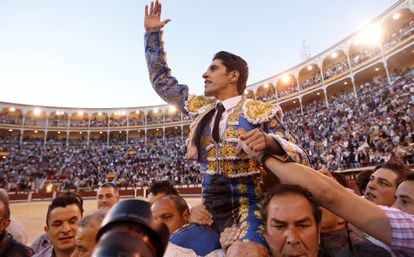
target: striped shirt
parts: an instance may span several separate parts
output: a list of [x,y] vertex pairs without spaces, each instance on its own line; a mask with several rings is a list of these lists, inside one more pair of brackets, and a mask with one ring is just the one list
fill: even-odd
[[414,216],[397,209],[383,206],[378,206],[383,210],[389,221],[391,229],[392,237],[391,246],[391,250],[394,255],[398,257],[405,257],[414,256]]

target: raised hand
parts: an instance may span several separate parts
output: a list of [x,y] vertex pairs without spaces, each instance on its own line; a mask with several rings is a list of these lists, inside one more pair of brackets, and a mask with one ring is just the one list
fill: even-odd
[[156,3],[152,2],[151,1],[150,6],[148,9],[148,5],[145,6],[145,10],[144,25],[146,31],[162,29],[169,21],[170,23],[170,19],[166,19],[162,21],[161,20],[161,13],[162,7],[161,3],[157,0],[154,2]]

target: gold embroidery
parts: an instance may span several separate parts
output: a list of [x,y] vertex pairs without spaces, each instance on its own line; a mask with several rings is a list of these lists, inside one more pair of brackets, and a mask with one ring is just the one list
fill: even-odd
[[248,206],[248,198],[246,197],[240,197],[239,201],[241,206],[246,206],[247,209]]
[[201,108],[216,101],[216,99],[214,98],[210,98],[202,96],[193,96],[187,103],[187,110],[194,113],[198,112],[200,108]]
[[248,212],[248,205],[242,205],[238,208],[240,208],[239,211],[239,213],[246,212]]
[[236,186],[238,187],[237,188],[239,192],[243,194],[247,193],[248,189],[247,185],[245,184],[240,184]]
[[229,115],[228,118],[228,122],[238,122],[239,118],[239,113],[233,113]]
[[271,119],[269,123],[269,127],[274,129],[279,128],[280,128],[280,124],[274,119]]
[[208,162],[207,167],[208,165],[208,170],[211,171],[215,170],[215,163],[213,162]]
[[241,101],[234,107],[233,112],[229,114],[227,121],[227,124],[230,125],[235,125],[237,126],[239,122],[239,118],[242,112],[242,108],[244,103],[246,99],[244,96]]
[[216,147],[215,149],[214,147],[212,148],[208,151],[207,157],[215,158],[217,153]]
[[[254,161],[250,160],[209,160],[207,161],[208,165],[208,169],[210,173],[224,173],[224,175],[231,177],[237,176],[241,176],[245,174],[247,175],[252,173],[252,174],[260,172],[261,169]],[[216,164],[220,164],[218,165],[224,168],[221,170],[215,170]],[[211,153],[212,149],[209,152],[208,156],[211,157],[215,158],[215,154],[213,157]]]
[[240,219],[239,222],[242,222],[246,221],[248,217],[248,213],[243,213],[240,215]]
[[223,147],[224,152],[222,152],[223,156],[235,156],[236,154],[236,147],[234,147],[234,146],[230,144],[226,144],[224,148]]
[[229,127],[226,131],[226,137],[227,139],[232,138],[238,138],[242,135],[246,133],[246,130],[243,128],[236,129],[233,127]]
[[277,131],[275,134],[278,136],[283,138],[283,133],[281,131]]
[[260,101],[255,100],[251,100],[246,103],[246,113],[245,113],[250,120],[256,121],[258,122],[267,120],[275,114],[274,107],[273,103],[267,102],[267,103]]
[[258,229],[258,231],[260,234],[264,234],[265,230],[265,229],[264,225],[260,225]]
[[148,44],[152,50],[154,50],[158,48],[158,43],[157,45],[158,40],[158,36],[156,35],[152,35],[149,37]]
[[239,238],[243,238],[247,235],[248,229],[248,225],[246,228],[241,230]]

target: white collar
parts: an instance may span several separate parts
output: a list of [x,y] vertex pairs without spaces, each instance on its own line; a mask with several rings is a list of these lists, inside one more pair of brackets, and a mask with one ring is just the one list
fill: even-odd
[[[222,101],[221,102],[225,108],[226,112],[227,111],[233,108],[242,100],[242,96],[240,95],[226,99]],[[220,102],[219,100],[218,102]]]

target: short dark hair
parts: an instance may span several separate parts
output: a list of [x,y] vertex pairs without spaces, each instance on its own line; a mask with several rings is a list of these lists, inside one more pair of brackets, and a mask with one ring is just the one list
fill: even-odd
[[2,203],[4,207],[3,217],[0,217],[1,218],[6,219],[10,219],[10,211],[9,202],[7,198],[3,195],[0,195],[0,203]]
[[187,210],[189,210],[189,208],[184,198],[178,195],[170,194],[165,196],[164,196],[156,200],[154,203],[160,200],[168,199],[169,200],[173,201],[176,209],[177,209],[180,214],[182,214]]
[[370,180],[370,178],[373,172],[372,170],[364,170],[366,171],[362,171],[356,176],[356,180],[355,181],[361,195],[362,194],[364,193],[367,186]]
[[49,218],[51,211],[57,208],[61,207],[63,208],[69,205],[75,204],[78,208],[82,216],[83,210],[83,201],[81,197],[77,194],[72,192],[66,192],[61,194],[54,199],[53,199],[51,203],[48,207],[46,218],[46,225],[48,225]]
[[295,194],[300,195],[307,199],[310,204],[312,208],[313,217],[318,225],[320,224],[322,217],[322,212],[319,204],[311,193],[306,189],[298,185],[278,184],[267,192],[266,193],[264,198],[261,204],[261,210],[260,210],[262,217],[265,229],[266,229],[267,220],[268,216],[268,208],[269,204],[273,197],[278,196],[290,194]]
[[235,70],[239,72],[239,78],[237,83],[237,87],[238,93],[239,95],[243,94],[244,90],[245,90],[248,77],[248,66],[246,61],[242,58],[241,57],[231,53],[225,51],[221,51],[219,52],[218,52],[214,55],[213,60],[217,59],[221,60],[222,64],[226,67],[227,72],[230,72]]
[[116,184],[112,182],[106,182],[102,184],[102,186],[101,184],[99,188],[113,188],[115,192],[118,192],[118,188]]
[[152,195],[155,195],[160,193],[164,193],[167,195],[173,194],[174,195],[179,195],[179,194],[175,188],[173,186],[168,180],[164,180],[160,181],[157,181],[151,184],[148,190]]
[[405,176],[412,172],[410,168],[406,165],[399,161],[395,159],[392,159],[384,163],[380,164],[375,167],[374,172],[381,168],[388,169],[395,173],[397,175],[396,186],[398,186],[405,178]]
[[414,181],[414,172],[412,172],[408,173],[408,174],[404,176],[404,181]]

